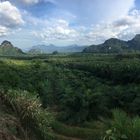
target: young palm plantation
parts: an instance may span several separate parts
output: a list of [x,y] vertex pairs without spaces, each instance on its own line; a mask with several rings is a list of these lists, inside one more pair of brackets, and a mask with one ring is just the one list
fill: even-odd
[[1,89],[0,96],[2,107],[0,110],[3,119],[5,115],[2,110],[6,110],[9,115],[14,117],[17,121],[14,126],[10,124],[11,116],[8,122],[9,127],[3,124],[0,130],[1,134],[9,137],[18,138],[22,140],[22,137],[26,139],[37,140],[79,140],[139,140],[140,134],[139,102],[140,98],[139,93],[140,89],[139,84],[139,73],[140,69],[139,64],[139,54],[121,56],[121,61],[117,62],[120,56],[116,55],[96,55],[78,54],[76,55],[51,55],[31,57],[2,58],[0,62],[0,81]]

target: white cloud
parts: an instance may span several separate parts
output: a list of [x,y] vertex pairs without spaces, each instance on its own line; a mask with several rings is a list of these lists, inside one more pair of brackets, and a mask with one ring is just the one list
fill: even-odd
[[[31,5],[36,4],[40,2],[44,2],[42,1],[47,2],[56,3],[55,0],[14,0],[15,1],[19,3],[20,2],[27,5]],[[12,1],[13,1],[13,0],[12,0]]]
[[[121,38],[126,40],[130,39],[136,34],[140,34],[140,11],[136,10],[134,10],[130,13],[131,14],[125,17],[124,18],[123,20],[122,18],[122,24],[118,27],[127,27],[126,29],[121,31],[118,35],[118,38]],[[126,21],[128,22],[123,22],[125,18],[126,19],[127,19]]]
[[[43,1],[54,3],[57,8],[58,8],[57,11],[53,11],[55,12],[54,15],[58,16],[55,18],[60,18],[68,20],[67,17],[68,15],[74,17],[74,21],[75,19],[77,23],[82,25],[84,24],[88,24],[98,23],[101,21],[112,21],[121,17],[127,15],[130,9],[134,8],[135,4],[135,0],[17,0],[20,1],[25,4],[35,4],[40,2]],[[67,13],[69,14],[66,14]]]
[[[51,18],[47,20],[40,20],[34,18],[30,18],[37,28],[39,24],[40,28],[41,29],[34,31],[34,35],[41,38],[43,40],[47,42],[51,42],[58,41],[65,42],[72,41],[76,43],[83,44],[94,44],[101,43],[105,40],[111,37],[119,38],[123,39],[127,39],[131,38],[134,34],[139,32],[139,23],[140,19],[139,14],[140,16],[139,11],[135,10],[133,10],[130,14],[129,12],[131,9],[135,7],[135,0],[122,0],[112,1],[114,0],[70,0],[72,1],[64,0],[53,0],[54,3],[60,7],[60,9],[71,13],[74,17],[72,20],[68,20],[64,18],[63,17],[61,18],[66,20],[58,20],[57,16],[56,19],[50,20]],[[76,23],[73,27],[72,25],[68,23]],[[59,19],[62,17],[60,15]],[[83,28],[80,27],[83,26]]]
[[0,37],[8,35],[9,31],[9,29],[5,27],[0,25]]
[[23,24],[24,22],[21,15],[20,11],[14,6],[9,2],[7,1],[3,2],[1,2],[0,5],[0,22],[1,20],[0,24],[7,27],[11,27]]
[[[37,37],[41,38],[43,41],[48,42],[60,42],[64,43],[68,42],[74,42],[80,44],[96,44],[103,43],[106,39],[113,38],[117,38],[127,40],[132,38],[135,34],[140,33],[140,11],[136,10],[134,10],[129,13],[129,14],[122,17],[117,20],[110,22],[105,22],[93,25],[88,27],[86,26],[81,26],[77,25],[76,27],[71,27],[67,21],[58,19],[59,20],[54,19],[50,20],[39,20],[36,25],[38,26],[39,25],[41,26],[42,30],[34,31],[34,35]],[[44,26],[42,28],[42,24],[46,26]]]
[[136,34],[140,33],[140,11],[136,10],[133,10],[127,15],[117,20],[112,22],[106,23],[97,24],[93,26],[88,29],[90,31],[84,36],[83,40],[88,43],[94,43],[96,44],[101,43],[107,39],[112,38],[117,38],[127,40],[132,38]]
[[[24,26],[23,30],[26,30],[27,36],[30,36],[29,40],[33,41],[34,37],[31,39],[30,31],[37,37],[37,40],[46,42],[52,43],[71,44],[69,43],[88,44],[94,44],[101,43],[105,40],[109,38],[114,37],[124,39],[130,39],[135,34],[140,32],[140,13],[137,9],[130,12],[135,5],[135,0],[115,0],[117,1],[109,0],[11,0],[15,4],[19,5],[23,8],[25,8],[22,14],[28,26]],[[13,28],[18,27],[24,23],[21,14],[20,10],[10,3],[11,2],[6,1],[0,3],[0,36],[7,35]],[[50,1],[54,3],[57,8],[52,10],[51,14],[46,12],[46,17],[35,17],[31,10],[26,10],[32,8],[32,4],[36,4],[42,1]],[[20,31],[19,34],[23,34]]]
[[19,0],[22,2],[26,4],[35,4],[39,2],[41,0]]
[[4,35],[8,35],[6,34],[12,29],[18,27],[24,23],[24,22],[21,15],[20,11],[13,5],[8,1],[4,1],[6,2],[0,2],[0,36]]
[[59,19],[57,20],[52,19],[54,20],[46,21],[46,24],[44,28],[42,29],[44,30],[38,31],[34,31],[33,34],[38,37],[39,37],[45,41],[45,42],[56,41],[72,41],[76,40],[76,39],[79,35],[79,33],[74,29],[70,27],[69,28],[69,23],[67,21]]

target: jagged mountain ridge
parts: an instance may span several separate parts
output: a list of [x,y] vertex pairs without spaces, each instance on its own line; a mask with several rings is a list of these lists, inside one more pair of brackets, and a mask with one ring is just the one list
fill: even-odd
[[128,41],[124,41],[119,39],[113,38],[107,40],[102,44],[96,45],[92,45],[84,49],[83,52],[88,53],[116,53],[131,52],[140,51],[140,34],[136,35],[133,39]]

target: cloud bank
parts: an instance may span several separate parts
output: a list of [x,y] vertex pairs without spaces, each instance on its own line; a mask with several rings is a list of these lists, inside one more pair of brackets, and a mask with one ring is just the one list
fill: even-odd
[[[34,35],[37,37],[39,37],[42,41],[49,42],[55,42],[53,41],[60,42],[61,39],[61,42],[71,42],[71,43],[75,42],[79,44],[98,44],[104,42],[106,39],[111,38],[117,38],[127,40],[132,38],[135,34],[140,33],[140,11],[138,10],[133,10],[128,14],[126,15],[121,17],[116,20],[108,22],[103,22],[98,24],[92,25],[88,27],[84,26],[77,26],[71,27],[69,22],[68,22],[64,20],[51,20],[46,22],[42,21],[42,27],[45,23],[45,25],[42,30],[34,31]],[[40,24],[41,26],[41,21]]]
[[24,22],[21,15],[20,11],[17,9],[19,8],[17,8],[8,1],[4,1],[6,2],[0,2],[0,36],[7,35],[10,30],[14,28],[18,27],[24,23]]
[[107,39],[113,37],[122,39],[127,40],[132,38],[135,34],[140,33],[140,12],[138,8],[137,10],[135,5],[137,0],[116,0],[118,1],[110,0],[8,0],[10,1],[0,2],[0,36],[11,37],[9,35],[12,31],[16,32],[16,31],[20,26],[21,30],[18,30],[18,35],[14,33],[12,38],[16,38],[17,36],[21,36],[21,39],[26,40],[29,44],[33,44],[35,37],[39,44],[42,42],[48,43],[52,43],[60,45],[72,44],[73,43],[88,45],[89,44],[96,44],[101,43]]

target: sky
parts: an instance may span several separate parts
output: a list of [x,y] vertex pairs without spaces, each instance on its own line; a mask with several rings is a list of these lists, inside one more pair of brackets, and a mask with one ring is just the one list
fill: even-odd
[[129,40],[133,38],[136,34],[140,34],[140,0],[0,0],[0,43],[4,40],[8,40],[12,42],[16,46],[24,50],[28,49],[35,45],[42,44],[53,44],[59,46],[64,46],[74,44],[83,45],[87,45],[103,43],[106,39],[113,38],[117,38],[125,40]]

